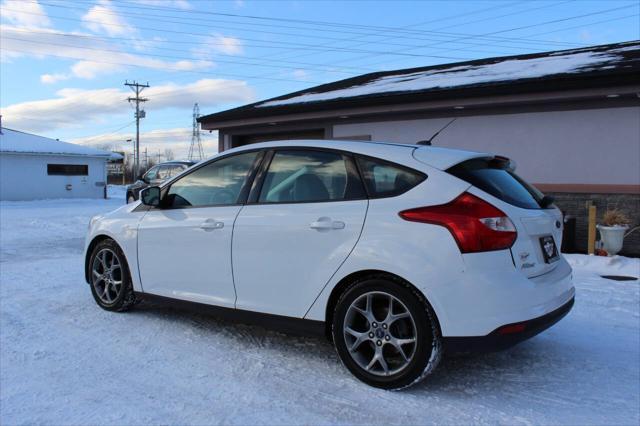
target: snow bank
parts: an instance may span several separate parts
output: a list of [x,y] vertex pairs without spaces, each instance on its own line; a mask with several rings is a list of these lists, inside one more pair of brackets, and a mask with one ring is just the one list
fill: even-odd
[[124,200],[126,196],[126,185],[108,185],[107,192],[107,196],[111,199],[115,199]]
[[360,85],[318,93],[305,93],[285,99],[279,99],[260,103],[255,107],[267,107],[300,103],[332,100],[334,99],[384,93],[414,91],[436,88],[444,88],[494,82],[544,77],[549,75],[582,72],[600,64],[616,61],[622,57],[618,53],[631,49],[638,49],[637,45],[603,52],[581,51],[567,52],[549,56],[526,59],[512,59],[478,66],[468,65],[444,69],[436,69],[412,73],[406,73],[384,76]]
[[606,257],[602,256],[571,254],[565,254],[564,256],[573,268],[582,271],[586,271],[594,273],[598,275],[617,275],[635,277],[637,280],[640,276],[640,259],[636,258],[629,258],[621,256]]

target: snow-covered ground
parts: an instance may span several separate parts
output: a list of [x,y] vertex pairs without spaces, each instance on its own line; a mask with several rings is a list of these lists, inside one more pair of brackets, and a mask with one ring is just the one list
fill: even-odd
[[341,366],[331,346],[321,339],[293,337],[256,327],[232,324],[200,315],[144,304],[125,314],[107,313],[96,306],[83,277],[82,243],[90,216],[116,207],[125,202],[121,189],[112,200],[60,200],[0,203],[0,425],[35,424],[375,424],[640,424],[640,294],[638,281],[619,282],[600,278],[598,274],[640,275],[639,259],[608,259],[574,255],[568,257],[575,268],[577,295],[575,308],[563,321],[539,336],[503,353],[445,359],[436,373],[424,383],[399,393],[372,389],[357,381]]

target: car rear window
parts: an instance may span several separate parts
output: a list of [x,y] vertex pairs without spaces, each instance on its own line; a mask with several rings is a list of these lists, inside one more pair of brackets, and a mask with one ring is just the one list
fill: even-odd
[[478,158],[466,161],[456,165],[447,170],[447,172],[509,204],[526,209],[540,209],[543,196],[544,195],[517,175],[511,168],[509,160],[501,157],[490,157],[488,158]]
[[395,164],[386,161],[369,158],[358,157],[357,162],[363,177],[370,198],[376,198],[389,197],[399,195],[407,191],[420,183],[426,179],[426,175],[417,171]]

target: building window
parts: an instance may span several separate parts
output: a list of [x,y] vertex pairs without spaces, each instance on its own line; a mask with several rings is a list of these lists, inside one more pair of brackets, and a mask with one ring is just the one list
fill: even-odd
[[88,176],[88,165],[64,164],[47,164],[47,174],[50,175],[80,176]]

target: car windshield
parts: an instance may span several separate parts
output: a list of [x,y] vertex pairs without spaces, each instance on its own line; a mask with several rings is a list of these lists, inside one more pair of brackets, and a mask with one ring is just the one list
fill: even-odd
[[490,194],[499,199],[515,206],[528,209],[542,209],[543,194],[525,181],[514,172],[508,159],[500,157],[489,157],[469,160],[456,165],[446,171],[451,174]]

